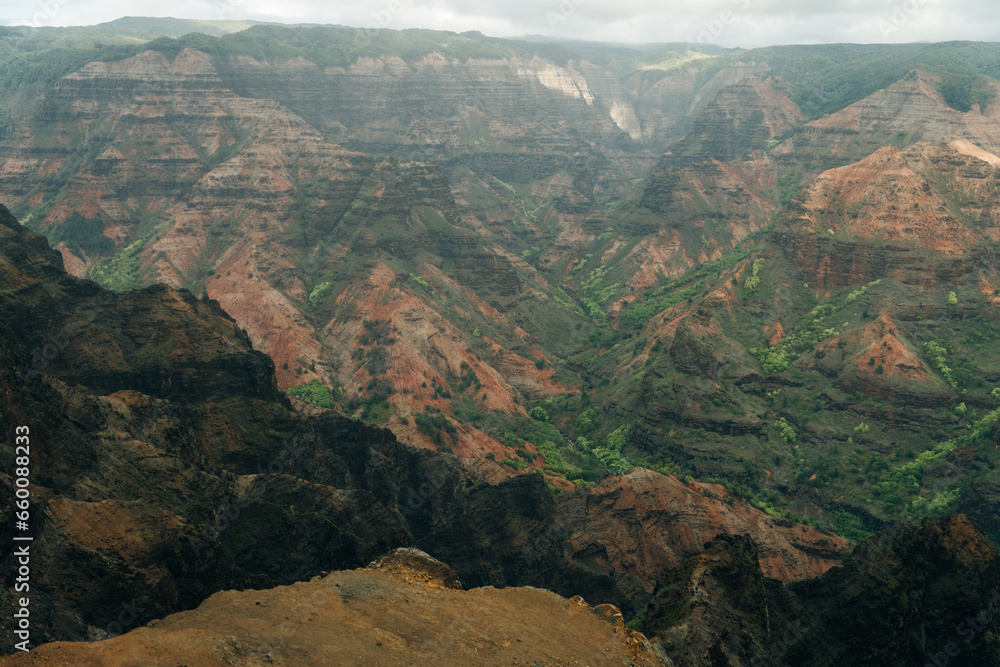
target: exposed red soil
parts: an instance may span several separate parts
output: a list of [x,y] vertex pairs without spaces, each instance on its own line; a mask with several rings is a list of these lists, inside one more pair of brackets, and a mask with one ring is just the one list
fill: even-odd
[[330,665],[350,663],[360,665],[509,665],[526,667],[539,664],[652,666],[660,664],[645,637],[624,627],[620,612],[611,605],[590,606],[577,596],[570,600],[539,588],[481,588],[462,591],[449,567],[425,556],[407,558],[393,555],[363,569],[337,572],[305,582],[267,590],[226,591],[212,596],[194,610],[178,613],[114,638],[94,643],[54,642],[5,659],[4,665],[68,664],[122,666],[181,664],[189,666]]

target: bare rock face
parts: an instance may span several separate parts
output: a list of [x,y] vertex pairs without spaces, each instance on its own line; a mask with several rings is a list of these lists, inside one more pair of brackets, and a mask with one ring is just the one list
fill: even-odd
[[635,294],[657,285],[662,279],[679,277],[697,264],[720,258],[734,249],[750,234],[768,225],[777,207],[774,201],[775,175],[772,165],[765,160],[730,163],[710,158],[678,165],[666,159],[651,173],[637,208],[624,215],[623,226],[640,238],[622,262],[631,269],[627,285],[629,294]]
[[[949,106],[940,92],[941,79],[939,75],[920,70],[914,70],[901,80],[837,112],[803,125],[792,138],[777,149],[775,155],[779,160],[792,157],[812,173],[819,173],[830,168],[855,162],[887,145],[907,145],[917,141],[942,142],[965,139],[991,153],[999,153],[996,109],[974,109],[963,113]],[[996,82],[988,82],[991,94],[995,91]]]
[[899,526],[860,545],[843,564],[818,578],[784,585],[763,577],[756,565],[756,547],[747,536],[721,536],[706,546],[706,550],[673,569],[662,581],[654,597],[640,616],[639,628],[666,652],[673,665],[806,665],[843,664],[904,666],[958,660],[963,664],[987,667],[998,664],[995,629],[1000,622],[1000,595],[997,551],[970,520],[961,515],[939,521],[928,518],[919,526]]
[[670,571],[663,580],[647,606],[637,617],[674,665],[688,667],[699,665],[737,665],[750,664],[750,658],[762,654],[762,644],[771,629],[766,581],[757,565],[757,550],[754,541],[746,535],[723,535],[706,544],[704,552],[685,561]]
[[914,405],[944,405],[956,398],[954,390],[936,375],[920,357],[917,350],[903,336],[899,326],[884,310],[877,319],[866,325],[858,332],[835,337],[817,347],[813,354],[815,367],[826,373],[836,374],[838,386],[844,391],[850,393],[858,391],[867,396],[884,399],[891,403],[900,403]]
[[772,80],[761,78],[748,78],[721,89],[694,121],[688,134],[670,149],[662,162],[673,163],[709,158],[727,162],[743,161],[755,154],[761,155],[770,139],[781,136],[805,119],[797,106],[783,94],[777,91]]
[[461,583],[455,572],[449,566],[434,558],[419,549],[403,547],[383,556],[372,562],[368,567],[386,572],[392,577],[408,583],[416,583],[431,588],[441,588],[462,589]]
[[[830,533],[767,515],[757,509],[740,504],[727,505],[725,489],[719,485],[695,484],[686,485],[675,478],[639,468],[622,477],[608,477],[588,493],[587,527],[570,539],[580,556],[604,544],[609,564],[620,570],[639,573],[646,579],[655,579],[719,534],[749,534],[758,545],[760,565],[765,575],[783,580],[811,578],[825,572],[851,547],[846,540]],[[712,499],[702,494],[706,491],[711,491]],[[611,518],[628,516],[629,520]]]
[[[737,502],[728,503],[721,485],[687,486],[672,477],[639,468],[622,477],[608,477],[591,490],[564,491],[553,498],[538,475],[514,477],[495,486],[470,489],[461,505],[450,511],[433,501],[419,504],[416,511],[404,513],[418,545],[455,567],[465,586],[540,585],[565,595],[583,593],[589,602],[614,604],[629,616],[642,606],[652,590],[651,583],[682,560],[701,551],[705,542],[720,534],[750,534],[761,543],[760,567],[771,576],[784,580],[814,577],[838,563],[851,544],[835,535],[768,515]],[[489,554],[498,558],[485,566]]]
[[482,588],[464,591],[454,586],[447,566],[414,549],[399,549],[363,569],[337,572],[275,589],[219,592],[193,610],[171,615],[112,639],[87,644],[55,642],[9,658],[10,664],[40,665],[49,661],[95,661],[109,665],[131,665],[154,656],[158,663],[215,664],[221,654],[232,665],[326,662],[348,655],[357,662],[412,664],[413,660],[460,664],[472,659],[482,664],[580,660],[593,665],[778,665],[822,665],[831,659],[863,665],[907,665],[945,655],[963,657],[963,665],[996,666],[997,553],[967,518],[957,517],[894,529],[865,543],[840,566],[817,579],[783,585],[762,575],[755,542],[747,535],[721,535],[664,574],[653,597],[634,620],[643,633],[625,627],[619,610],[609,603],[591,607],[579,595],[569,599],[536,588]]
[[[67,268],[119,290],[156,282],[211,296],[273,361],[279,390],[315,379],[352,388],[350,398],[389,396],[399,417],[435,407],[450,416],[453,391],[471,371],[477,380],[464,398],[483,411],[524,412],[517,403],[572,391],[526,351],[558,340],[531,304],[542,298],[567,330],[583,318],[545,294],[552,286],[523,258],[521,245],[553,228],[560,250],[545,261],[559,261],[594,237],[582,225],[624,187],[620,171],[585,136],[619,136],[625,148],[607,147],[632,178],[654,159],[630,138],[641,136],[641,122],[614,78],[586,61],[556,65],[536,57],[456,60],[433,53],[405,62],[397,57],[360,58],[346,68],[322,68],[301,58],[275,62],[213,56],[188,47],[170,55],[152,49],[118,61],[90,63],[57,82],[26,132],[10,139],[13,156],[0,165],[0,187],[23,207],[52,204],[33,227],[58,239],[75,215],[99,222],[98,239],[62,247]],[[501,445],[482,432],[457,428],[450,444],[466,455],[504,452]],[[508,181],[531,184],[534,196],[551,203],[547,221],[531,221]],[[388,320],[396,346],[379,344],[352,358],[365,332],[363,323]],[[401,437],[414,444],[433,447],[430,437],[398,421]],[[33,179],[40,185],[28,202],[22,184]],[[62,126],[76,128],[71,139],[60,135]],[[489,339],[472,334],[492,329]]]
[[998,236],[991,212],[998,205],[990,189],[999,174],[995,156],[960,144],[918,144],[904,151],[888,146],[852,165],[833,169],[821,174],[789,209],[788,217],[776,231],[775,239],[794,263],[802,269],[810,284],[824,290],[890,277],[907,284],[931,287],[940,282],[958,284],[974,280],[984,246]]

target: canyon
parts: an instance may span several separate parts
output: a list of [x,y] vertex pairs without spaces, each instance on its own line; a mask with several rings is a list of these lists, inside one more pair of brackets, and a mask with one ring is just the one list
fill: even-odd
[[[122,603],[144,609],[136,624],[173,619],[90,647],[126,662],[146,647],[198,641],[198,613],[248,619],[249,590],[271,590],[279,610],[303,590],[383,576],[362,568],[397,548],[420,549],[451,568],[467,593],[502,608],[517,596],[571,625],[593,623],[574,595],[613,617],[599,628],[627,659],[692,664],[821,664],[825,654],[856,662],[878,645],[872,630],[844,640],[841,619],[859,587],[879,590],[869,624],[899,620],[891,654],[923,657],[948,640],[940,627],[988,605],[994,584],[1000,395],[997,197],[1000,193],[1000,73],[993,45],[811,46],[708,52],[535,42],[424,30],[361,33],[348,28],[206,24],[209,35],[162,23],[122,20],[97,43],[85,33],[0,29],[0,109],[0,271],[4,428],[30,422],[41,442],[31,508],[38,526],[39,614],[47,641],[103,640]],[[264,655],[236,630],[207,648],[255,665]],[[367,629],[404,657],[422,655],[401,629]],[[977,664],[995,664],[988,632],[961,648]],[[401,604],[415,593],[388,578],[370,584]],[[930,562],[977,590],[941,605],[951,580]],[[898,561],[871,550],[905,533]],[[774,628],[732,624],[769,609]],[[823,626],[803,642],[797,615]],[[461,608],[459,593],[427,604]],[[493,640],[475,636],[469,645],[484,653]]]

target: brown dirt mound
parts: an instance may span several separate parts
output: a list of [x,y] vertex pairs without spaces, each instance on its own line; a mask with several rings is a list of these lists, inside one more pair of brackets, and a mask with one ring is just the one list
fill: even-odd
[[536,664],[653,666],[660,664],[645,637],[624,627],[617,609],[608,604],[593,609],[577,597],[569,600],[548,591],[529,587],[498,590],[490,587],[465,591],[454,588],[454,577],[446,577],[450,568],[414,549],[381,558],[369,568],[338,572],[304,583],[260,591],[229,591],[216,594],[192,611],[175,614],[112,639],[91,643],[54,642],[6,659],[10,665],[204,666],[323,665],[532,665]]

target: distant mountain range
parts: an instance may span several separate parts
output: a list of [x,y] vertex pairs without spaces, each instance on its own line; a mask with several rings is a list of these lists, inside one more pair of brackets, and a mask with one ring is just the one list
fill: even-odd
[[[131,407],[162,400],[195,411],[174,423],[190,449],[224,495],[287,435],[303,430],[282,392],[335,431],[375,438],[400,490],[401,465],[460,466],[472,481],[462,520],[412,519],[337,560],[336,568],[359,567],[383,547],[415,543],[474,583],[541,584],[568,595],[592,590],[630,615],[645,605],[656,581],[719,532],[738,533],[751,521],[765,573],[787,579],[820,574],[848,547],[897,522],[966,512],[994,542],[1000,538],[1000,337],[996,334],[1000,289],[1000,45],[979,43],[791,46],[741,50],[502,39],[471,33],[126,18],[98,26],[52,30],[0,28],[0,199],[24,227],[9,224],[11,244],[39,244],[28,230],[47,236],[69,274],[98,284],[60,276],[55,256],[40,254],[51,275],[31,278],[57,305],[30,302],[62,322],[78,295],[121,291],[130,309],[97,326],[99,340],[36,370],[101,402],[114,392]],[[543,507],[601,504],[608,514],[574,525],[541,574],[510,570],[490,579],[475,516],[500,496]],[[359,453],[334,453],[352,473],[330,477],[319,444],[304,480],[373,494],[390,515],[398,499]],[[710,505],[694,540],[659,532],[646,547],[637,527],[662,522],[667,500]],[[178,532],[211,521],[210,513],[180,492],[142,498],[180,521]],[[265,576],[235,549],[219,586],[289,583],[299,575]],[[80,494],[82,459],[48,478],[53,494]],[[46,340],[23,331],[9,365],[29,367]],[[525,539],[524,519],[503,515],[501,553]],[[165,613],[198,603],[210,591],[202,584],[157,609]],[[8,313],[24,311],[22,279],[10,279]],[[804,544],[772,534],[780,526],[810,535]],[[128,486],[101,498],[124,502],[140,488]],[[319,560],[304,554],[299,574],[317,571]],[[11,276],[30,269],[8,250]],[[479,545],[467,553],[447,545],[468,539]],[[656,551],[655,565],[635,561],[646,548]],[[206,333],[189,337],[191,317]]]

